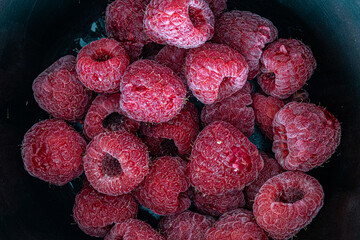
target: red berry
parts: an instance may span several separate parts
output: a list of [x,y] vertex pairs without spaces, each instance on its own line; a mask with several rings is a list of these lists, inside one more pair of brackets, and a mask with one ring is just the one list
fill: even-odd
[[243,88],[234,94],[220,102],[215,103],[204,106],[201,113],[201,121],[205,126],[215,121],[221,120],[229,123],[236,127],[247,137],[251,136],[254,132],[255,117],[253,108],[251,107],[252,99],[251,95],[252,89],[252,85],[247,81]]
[[160,44],[167,44],[182,48],[196,48],[204,43],[212,37],[214,28],[214,16],[207,3],[203,0],[151,0],[146,9],[144,20],[144,28],[148,36],[154,41]]
[[297,170],[306,172],[322,164],[331,157],[337,147],[340,143],[341,131],[340,124],[336,118],[323,108],[309,103],[305,103],[291,102],[284,106],[274,117],[273,124],[274,140],[272,150],[275,154],[275,156],[281,166],[287,170]]
[[245,186],[254,181],[263,167],[263,162],[255,145],[250,142],[237,128],[226,122],[221,121],[217,121],[212,123],[203,129],[198,136],[193,146],[188,167],[189,177],[192,184],[199,191],[210,195],[221,194],[235,190],[242,190]]
[[121,108],[127,113],[129,117],[138,121],[159,123],[168,121],[175,117],[181,110],[185,102],[186,90],[181,80],[171,69],[151,60],[138,60],[130,65],[127,69],[122,79],[120,84],[122,95],[120,103]]
[[205,2],[207,2],[215,17],[216,18],[220,17],[221,15],[225,10],[227,6],[226,5],[227,0],[205,0]]
[[75,131],[72,127],[62,120],[53,119],[51,120],[45,120],[37,123],[28,130],[24,137],[22,148],[22,156],[24,163],[25,169],[33,176],[53,184],[61,186],[78,177],[83,172],[82,155],[86,147],[86,142],[80,134]]
[[119,196],[110,196],[102,194],[96,191],[90,186],[85,184],[82,190],[76,195],[75,202],[73,209],[73,216],[76,222],[85,233],[92,236],[100,237],[104,237],[111,228],[114,223],[119,223],[129,218],[135,218],[138,211],[138,206],[134,198],[130,195],[126,194]]
[[229,45],[231,47],[239,52],[244,56],[247,63],[248,63],[249,69],[248,80],[252,79],[259,73],[259,61],[265,44],[272,42],[277,38],[278,33],[276,27],[269,20],[251,12],[241,11],[234,10],[223,14],[216,22],[215,27],[215,32],[212,41]]
[[179,48],[173,46],[167,45],[163,47],[155,57],[155,60],[160,63],[168,67],[173,70],[176,74],[181,75],[182,69],[183,71],[183,66],[185,62],[186,55],[188,51],[187,49]]
[[255,116],[255,120],[260,129],[265,135],[267,137],[271,140],[273,139],[273,130],[272,125],[273,119],[276,113],[284,106],[284,102],[281,100],[275,97],[271,96],[266,96],[259,93],[255,93],[253,96],[253,103],[252,105],[254,110]]
[[226,45],[220,44],[207,43],[198,48],[190,50],[186,58],[184,69],[188,85],[195,97],[205,104],[209,104],[220,101],[230,96],[242,88],[246,82],[248,71],[248,67],[243,56],[233,49]]
[[301,229],[310,223],[312,219],[316,216],[323,204],[324,194],[322,187],[318,181],[314,178],[301,172],[293,172],[289,171],[270,178],[261,188],[255,199],[253,207],[255,218],[260,227],[264,229],[271,238],[279,240],[288,239],[292,237]]
[[58,60],[40,74],[34,81],[32,87],[34,93],[34,97],[39,106],[56,118],[57,118],[69,121],[74,121],[82,119],[90,104],[93,94],[93,92],[86,89],[81,83],[78,78],[75,70],[76,60],[75,56],[67,55]]
[[147,148],[140,138],[124,130],[113,132],[107,132],[99,134],[91,141],[86,150],[86,153],[83,159],[85,172],[88,180],[93,187],[99,192],[110,195],[118,195],[130,192],[142,181],[149,171],[149,157],[147,152]]
[[172,157],[167,156],[156,159],[153,163],[149,173],[141,184],[133,191],[134,195],[141,204],[155,213],[159,215],[167,215],[179,213],[185,211],[190,205],[190,201],[189,196],[185,193],[188,189],[190,185],[186,172],[186,162],[178,157]]
[[127,117],[125,112],[121,110],[120,105],[120,100],[121,94],[117,93],[115,94],[104,94],[97,96],[95,100],[92,103],[86,115],[84,122],[84,132],[89,139],[93,139],[97,135],[103,132],[110,131],[115,131],[123,129],[131,132],[135,132],[140,128],[140,123],[134,120]]
[[151,0],[116,0],[107,6],[105,18],[107,35],[112,38],[114,38],[121,43],[132,60],[134,60],[139,57],[142,51],[143,46],[151,41],[146,34],[144,30],[143,23],[144,14],[146,6]]
[[140,220],[136,219],[128,219],[120,223],[114,225],[111,230],[106,236],[103,240],[120,240],[118,239],[125,240],[165,240],[165,238],[148,224]]
[[119,91],[119,86],[120,80],[125,70],[129,64],[129,58],[120,43],[112,39],[104,39],[104,38],[90,43],[81,49],[78,54],[77,59],[76,71],[77,71],[80,81],[88,88],[99,93],[114,93]]
[[189,211],[184,212],[176,215],[172,215],[164,217],[160,220],[159,227],[161,231],[167,239],[190,240],[195,240],[204,239],[205,231],[215,223],[215,219],[209,216],[205,216],[200,214]]
[[247,240],[251,239],[262,240],[266,240],[268,239],[263,230],[257,225],[255,221],[254,216],[250,211],[242,209],[237,209],[226,213],[221,216],[214,226],[207,231],[205,236],[205,240],[216,240],[220,239],[225,240]]
[[258,77],[258,82],[264,92],[269,95],[283,99],[287,98],[301,88],[311,76],[316,66],[316,62],[311,50],[311,49],[298,40],[292,39],[280,39],[268,45],[261,57],[261,73]]
[[259,190],[266,181],[272,177],[281,173],[284,171],[277,161],[273,158],[269,157],[265,152],[260,152],[261,157],[264,161],[264,167],[263,167],[255,181],[245,188],[244,192],[246,197],[247,206],[251,209],[256,195],[259,191]]
[[194,204],[199,212],[208,215],[214,216],[218,216],[232,210],[246,206],[245,205],[245,198],[243,192],[238,190],[227,192],[223,194],[215,195],[210,195],[202,193],[198,191],[195,192],[193,199]]

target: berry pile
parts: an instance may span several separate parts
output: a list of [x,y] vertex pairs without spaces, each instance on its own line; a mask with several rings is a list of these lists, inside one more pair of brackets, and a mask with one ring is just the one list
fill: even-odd
[[[324,108],[310,102],[308,92],[302,88],[316,69],[316,61],[309,47],[297,39],[277,39],[278,31],[271,21],[251,12],[237,11],[225,12],[227,0],[117,0],[108,5],[106,12],[106,29],[108,37],[96,40],[83,47],[76,57],[69,55],[62,57],[41,73],[33,82],[34,97],[39,106],[55,118],[37,122],[25,135],[22,146],[22,156],[25,168],[31,175],[51,184],[62,186],[80,176],[85,184],[76,197],[73,212],[74,221],[85,234],[108,239],[184,239],[191,240],[206,239],[289,239],[311,222],[324,204],[324,192],[320,183],[306,172],[321,165],[331,157],[340,143],[341,131],[339,121]],[[274,155],[260,151],[248,138],[259,130],[271,141]],[[157,227],[147,218],[139,211],[148,211],[157,219],[161,218]],[[155,44],[166,44],[161,50],[155,49],[150,56],[144,50]],[[82,132],[76,132],[74,125],[82,126]]]

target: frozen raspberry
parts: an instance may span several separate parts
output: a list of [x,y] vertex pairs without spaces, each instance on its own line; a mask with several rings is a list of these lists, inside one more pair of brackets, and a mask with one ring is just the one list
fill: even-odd
[[268,239],[263,230],[256,224],[254,216],[250,211],[243,209],[237,209],[226,213],[220,217],[214,226],[208,229],[205,236],[204,240],[216,240],[220,239],[225,240],[248,240],[252,239],[261,240],[266,240]]
[[75,131],[72,127],[62,120],[53,119],[51,120],[45,120],[37,123],[28,130],[24,137],[22,147],[22,156],[25,168],[29,174],[40,179],[56,185],[62,186],[81,175],[83,171],[82,156],[86,147],[86,142],[80,134]]
[[136,219],[129,219],[114,225],[111,230],[104,239],[105,240],[165,240],[165,238],[148,224],[140,220]]
[[151,0],[146,9],[144,20],[144,28],[148,36],[154,41],[160,44],[167,44],[181,48],[195,48],[203,44],[212,37],[214,29],[214,16],[208,4],[203,0]]
[[[156,144],[156,149],[160,149],[160,155],[162,151],[166,152],[166,149],[162,149],[161,144],[167,139],[173,141],[177,149],[176,153],[183,155],[189,154],[191,151],[191,147],[197,136],[199,132],[199,118],[197,109],[193,103],[188,102],[177,116],[171,120],[167,122],[163,123],[150,125],[151,124],[144,124],[142,128],[143,133],[151,139],[147,139],[153,141],[153,138],[162,139],[159,141],[155,140]],[[145,139],[145,143],[147,142]],[[171,152],[168,153],[171,154]]]
[[103,94],[96,97],[88,111],[85,118],[84,123],[84,132],[89,139],[93,139],[97,135],[103,132],[110,131],[115,131],[123,129],[132,132],[136,132],[140,127],[140,123],[127,117],[124,111],[121,110],[120,105],[120,100],[121,94],[117,93],[115,94]]
[[324,194],[322,187],[318,181],[314,178],[301,172],[293,172],[289,171],[273,177],[266,181],[256,196],[253,208],[256,220],[260,227],[264,229],[271,238],[279,240],[288,239],[295,235],[298,231],[310,223],[312,219],[316,216],[323,204]]
[[190,50],[186,58],[184,69],[188,85],[195,97],[205,104],[209,104],[220,101],[230,96],[242,88],[246,82],[248,71],[248,67],[246,62],[241,54],[226,45],[220,44],[207,43],[198,48]]
[[264,166],[255,181],[245,188],[244,193],[245,193],[247,206],[251,209],[254,202],[255,197],[261,187],[266,181],[272,177],[281,173],[284,171],[277,161],[273,158],[269,157],[265,152],[260,152],[261,157],[264,161]]
[[120,80],[126,68],[129,64],[129,58],[120,43],[112,39],[103,39],[105,38],[92,42],[81,49],[78,54],[76,68],[80,81],[88,88],[99,93],[114,93],[119,91],[119,86]]
[[159,53],[155,56],[155,60],[160,63],[168,67],[173,70],[176,74],[180,74],[182,72],[185,61],[186,55],[188,51],[187,49],[178,48],[173,46],[167,45],[159,51]]
[[147,148],[140,138],[124,130],[102,133],[96,136],[88,146],[83,160],[85,173],[90,184],[99,192],[110,195],[118,195],[130,192],[142,181],[149,171],[149,157],[147,152]]
[[284,100],[285,103],[294,102],[292,101],[299,102],[310,102],[309,95],[309,94],[306,90],[302,88],[302,89],[297,90],[295,93],[291,95],[288,99]]
[[315,167],[319,166],[332,156],[340,142],[341,131],[339,121],[325,109],[314,104],[306,103],[291,102],[284,106],[274,117],[273,124],[274,140],[272,150],[275,154],[275,156],[281,166],[287,170],[297,170],[306,172]]
[[268,45],[261,57],[261,72],[258,78],[258,82],[263,91],[267,94],[282,99],[288,98],[290,96],[302,87],[311,76],[316,67],[316,62],[311,50],[311,49],[298,40],[292,39],[280,39]]
[[76,62],[76,57],[68,55],[61,58],[55,62],[38,76],[34,81],[32,87],[34,93],[34,97],[39,106],[56,118],[57,118],[69,121],[74,121],[82,119],[91,102],[93,92],[86,89],[81,83],[78,78],[75,70]]
[[235,209],[240,208],[245,206],[245,198],[243,192],[238,190],[227,192],[223,194],[215,195],[210,195],[202,193],[196,190],[193,199],[193,201],[198,211],[202,213],[207,215],[218,216],[222,214]]
[[267,137],[271,140],[273,139],[273,130],[272,125],[273,119],[276,113],[285,105],[283,101],[275,97],[271,96],[266,96],[259,93],[255,93],[253,96],[253,106],[252,104],[255,114],[255,119],[256,123],[260,128],[260,129],[265,135]]
[[259,61],[265,44],[272,42],[276,39],[278,33],[276,27],[269,20],[251,12],[234,10],[223,14],[216,22],[215,27],[215,32],[212,41],[229,45],[231,47],[241,53],[245,58],[249,67],[248,80],[252,79],[259,73]]
[[204,106],[201,113],[201,121],[205,126],[215,121],[222,120],[230,123],[234,126],[238,128],[245,136],[249,137],[254,133],[255,117],[253,108],[251,107],[252,101],[251,93],[252,91],[252,85],[247,81],[243,88],[234,94],[220,102],[215,103]]
[[121,81],[120,86],[122,95],[120,103],[121,108],[127,113],[129,117],[138,121],[159,123],[168,121],[175,117],[181,110],[185,102],[186,90],[181,80],[171,69],[151,60],[138,60],[130,65],[127,69]]
[[213,13],[216,18],[220,17],[221,15],[225,10],[227,6],[226,5],[227,0],[205,0],[209,5],[209,6]]
[[249,141],[237,128],[226,122],[221,121],[217,121],[212,123],[203,129],[198,136],[193,146],[188,167],[188,171],[190,180],[195,189],[203,193],[212,195],[221,194],[235,190],[242,190],[245,186],[254,181],[263,167],[263,161],[258,152],[256,146]]
[[107,6],[105,18],[107,35],[121,42],[130,58],[134,60],[140,56],[143,46],[151,41],[146,34],[143,27],[143,22],[144,14],[146,6],[151,0],[116,0]]
[[134,198],[130,195],[126,194],[119,196],[110,196],[99,193],[90,186],[85,184],[82,190],[76,195],[75,202],[73,209],[73,216],[76,222],[85,233],[92,236],[100,237],[104,237],[111,228],[114,223],[119,223],[129,218],[135,218],[138,211],[138,206]]
[[207,229],[215,223],[215,219],[209,216],[205,216],[200,214],[189,211],[184,212],[176,215],[172,215],[168,216],[162,218],[159,223],[159,227],[161,231],[167,239],[180,240],[197,240],[204,239],[204,235]]
[[134,190],[134,195],[141,204],[155,213],[159,215],[167,215],[179,213],[185,211],[190,205],[190,200],[188,194],[185,193],[190,186],[188,178],[186,174],[186,162],[178,157],[172,157],[167,156],[156,159],[153,163],[149,173],[141,184]]

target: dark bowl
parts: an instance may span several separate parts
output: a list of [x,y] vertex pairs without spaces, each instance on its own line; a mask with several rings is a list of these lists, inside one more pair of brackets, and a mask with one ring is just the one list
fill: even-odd
[[[75,40],[89,33],[92,22],[104,15],[107,0],[64,0],[60,1],[16,0],[8,1],[0,0],[0,186],[0,239],[69,239],[90,239],[75,225],[71,215],[75,194],[81,184],[76,181],[63,187],[53,186],[30,176],[24,169],[20,153],[21,143],[24,134],[35,122],[50,117],[37,106],[32,94],[31,85],[35,77],[57,59],[66,54],[74,54],[77,44]],[[342,143],[329,162],[309,173],[317,178],[323,185],[326,197],[324,206],[312,223],[298,234],[298,239],[352,239],[360,239],[360,152],[357,140],[360,135],[359,101],[360,97],[360,2],[355,0],[304,0],[300,1],[270,0],[229,0],[228,8],[252,11],[270,19],[279,28],[279,36],[283,38],[293,37],[301,40],[311,47],[318,62],[318,68],[306,87],[310,94],[312,102],[324,106],[342,122]]]

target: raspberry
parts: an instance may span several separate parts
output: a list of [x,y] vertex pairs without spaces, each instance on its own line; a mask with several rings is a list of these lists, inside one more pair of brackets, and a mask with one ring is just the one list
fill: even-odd
[[273,138],[273,130],[272,125],[273,119],[276,113],[285,105],[283,101],[275,97],[271,96],[266,96],[259,93],[255,93],[253,96],[253,103],[252,105],[254,110],[255,116],[255,120],[260,129],[266,137],[268,137],[271,141]]
[[265,44],[272,42],[276,39],[278,33],[276,27],[269,20],[251,12],[234,10],[223,14],[216,22],[214,36],[212,41],[219,43],[227,44],[228,45],[242,54],[247,62],[249,67],[248,80],[252,79],[259,73],[259,61]]
[[226,5],[227,0],[205,0],[209,5],[209,6],[213,13],[216,18],[220,17],[222,13],[223,13],[227,6]]
[[311,221],[317,214],[323,204],[324,194],[322,187],[318,181],[314,178],[301,172],[293,172],[289,171],[278,175],[266,181],[256,196],[253,207],[256,220],[260,227],[264,229],[272,239],[288,239],[295,235],[299,230],[309,224]]
[[85,118],[84,123],[84,132],[89,139],[93,139],[97,135],[103,132],[110,131],[115,131],[123,129],[131,132],[135,132],[140,128],[140,123],[127,117],[124,111],[121,110],[120,105],[120,100],[121,94],[117,93],[118,94],[103,94],[96,97],[88,111]]
[[30,128],[25,135],[22,146],[22,156],[25,168],[29,174],[40,179],[56,185],[61,186],[78,177],[83,172],[82,155],[86,147],[86,142],[80,134],[75,131],[72,127],[62,120],[53,119],[51,120],[45,120],[37,123]]
[[226,122],[221,121],[217,121],[212,123],[203,129],[198,136],[193,146],[188,167],[189,178],[193,186],[202,193],[213,195],[218,194],[223,194],[230,191],[237,190],[241,190],[247,185],[256,179],[263,166],[263,162],[255,145],[250,142],[237,128]]
[[[194,104],[188,102],[177,116],[168,122],[152,125],[147,124],[142,126],[142,132],[147,136],[151,138],[149,139],[152,143],[155,137],[160,140],[154,141],[156,143],[155,148],[160,150],[160,155],[164,150],[166,153],[166,149],[162,149],[161,145],[165,139],[173,140],[175,145],[177,149],[176,153],[183,155],[189,154],[191,151],[191,147],[197,136],[199,132],[199,120],[198,111]],[[146,139],[144,143],[147,143]]]
[[113,132],[107,132],[97,135],[88,146],[83,160],[85,173],[90,184],[99,192],[110,195],[118,195],[130,192],[142,181],[149,171],[149,157],[147,152],[147,148],[140,138],[124,130]]
[[202,213],[207,215],[218,216],[229,211],[239,208],[244,207],[246,202],[245,201],[244,195],[242,191],[235,190],[233,191],[227,192],[223,194],[215,195],[210,195],[206,194],[196,191],[193,198],[193,201],[198,211]]
[[292,39],[280,39],[268,45],[261,57],[261,72],[258,78],[258,82],[263,91],[267,94],[282,99],[288,98],[290,96],[302,87],[311,76],[316,67],[316,62],[311,50],[311,49],[298,40]]
[[190,186],[188,178],[186,174],[186,162],[178,157],[172,157],[167,156],[156,159],[153,163],[149,173],[141,184],[133,191],[134,195],[141,204],[155,213],[159,215],[167,215],[179,213],[185,211],[190,205],[190,201],[189,196],[185,193]]
[[183,66],[185,62],[186,55],[188,51],[187,49],[178,48],[173,46],[167,45],[163,47],[155,57],[155,60],[160,63],[168,67],[173,70],[176,74],[180,75],[183,69]]
[[184,212],[176,215],[172,215],[168,216],[162,218],[159,223],[159,227],[161,231],[167,239],[195,240],[204,239],[204,235],[207,229],[215,223],[215,219],[209,216],[205,216],[200,214],[189,211]]
[[89,235],[99,237],[104,237],[111,228],[114,223],[119,223],[129,218],[135,218],[138,211],[138,206],[134,198],[130,195],[126,194],[119,196],[110,196],[102,194],[96,191],[90,186],[85,184],[82,190],[76,195],[75,202],[73,209],[73,216],[75,221],[84,232]]
[[247,81],[243,88],[234,94],[220,102],[207,105],[204,106],[201,113],[201,121],[205,126],[215,121],[222,120],[230,123],[241,131],[247,137],[251,136],[254,132],[255,117],[253,108],[251,107],[252,99],[251,95],[252,89],[252,85]]
[[214,16],[207,3],[203,0],[151,0],[148,6],[147,6],[144,18],[144,28],[148,36],[154,41],[160,44],[167,44],[181,48],[196,48],[204,43],[212,37],[214,29]]
[[105,18],[107,35],[121,42],[130,58],[134,60],[140,56],[143,46],[151,41],[146,34],[143,27],[143,22],[144,14],[146,6],[151,0],[116,0],[107,6]]
[[255,181],[245,188],[244,192],[246,197],[247,206],[251,209],[256,195],[261,187],[266,181],[272,177],[281,173],[284,171],[277,161],[273,158],[269,157],[265,152],[260,152],[261,157],[264,161],[264,167],[259,174]]
[[103,39],[105,38],[92,42],[81,49],[78,54],[76,68],[80,81],[88,88],[99,93],[114,93],[119,91],[119,86],[120,80],[126,68],[129,64],[129,58],[120,43],[112,39]]
[[126,240],[165,240],[165,238],[148,224],[140,220],[136,219],[129,219],[114,225],[114,226],[104,239],[105,240],[119,240],[117,239]]
[[332,156],[340,142],[341,130],[339,121],[325,109],[314,104],[306,103],[291,102],[284,106],[275,116],[273,122],[274,141],[272,148],[276,158],[281,166],[287,170],[297,170],[306,172],[315,167],[319,166]]
[[221,44],[207,43],[198,48],[190,50],[186,58],[184,68],[188,85],[195,97],[205,104],[209,104],[223,100],[242,88],[246,82],[248,71],[248,67],[242,55],[228,46]]
[[168,121],[175,117],[181,110],[185,101],[186,90],[180,78],[170,69],[152,60],[138,60],[130,65],[125,72],[120,84],[122,95],[120,103],[121,108],[127,113],[129,117],[138,121],[159,123]]
[[41,108],[49,113],[56,118],[57,118],[69,121],[74,121],[82,119],[91,102],[93,93],[85,88],[78,79],[75,69],[76,58],[70,55],[66,55],[58,60],[40,74],[34,81],[32,87],[34,94],[34,98]]
[[207,231],[205,237],[206,240],[215,240],[219,239],[226,240],[246,240],[251,239],[262,240],[266,240],[268,239],[263,230],[257,225],[255,221],[254,216],[250,211],[243,209],[237,209],[226,213],[221,216],[214,226]]

